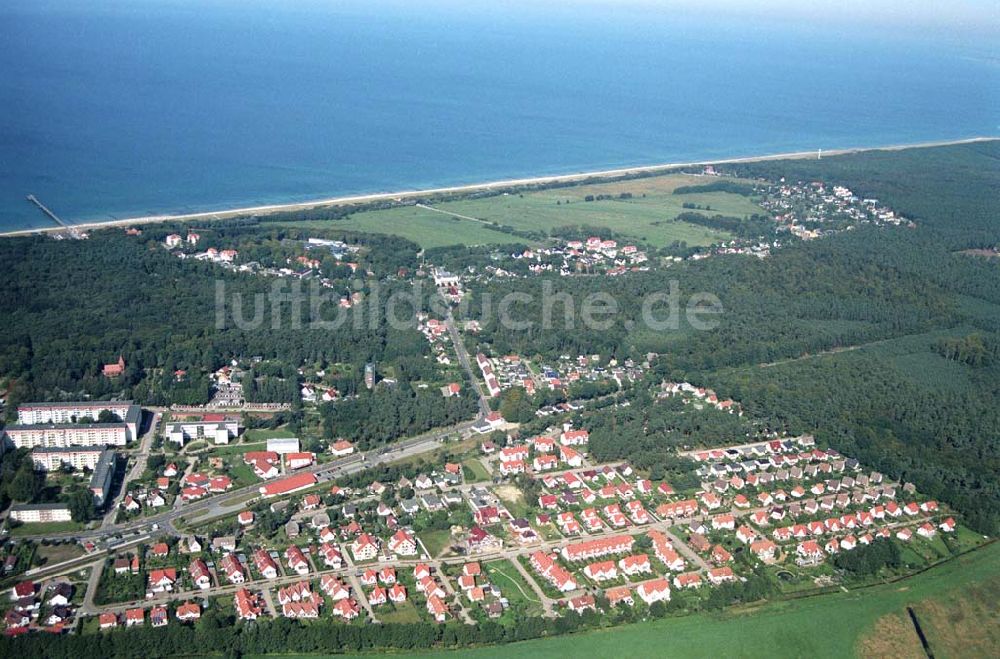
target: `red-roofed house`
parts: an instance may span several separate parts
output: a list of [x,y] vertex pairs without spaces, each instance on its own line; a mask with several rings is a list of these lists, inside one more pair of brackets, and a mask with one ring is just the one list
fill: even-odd
[[278,566],[268,552],[263,549],[258,549],[253,554],[254,563],[258,571],[265,579],[275,579],[278,575]]
[[399,529],[388,542],[389,550],[395,554],[403,556],[409,556],[416,555],[417,551],[417,545],[413,536],[405,530]]
[[727,566],[723,566],[721,567],[713,568],[708,571],[708,579],[711,584],[716,585],[729,581],[735,581],[735,576],[731,567]]
[[201,608],[197,603],[191,602],[185,602],[177,607],[175,614],[178,620],[185,621],[198,620],[201,615]]
[[652,604],[659,601],[670,601],[670,585],[667,579],[662,578],[645,582],[639,585],[636,591],[640,598],[648,605]]
[[260,487],[260,493],[265,497],[271,497],[290,493],[307,488],[317,483],[315,475],[308,473],[303,473],[264,485]]

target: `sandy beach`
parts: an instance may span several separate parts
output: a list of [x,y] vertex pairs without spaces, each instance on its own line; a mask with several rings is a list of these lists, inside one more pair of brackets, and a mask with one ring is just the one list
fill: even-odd
[[[151,215],[121,219],[74,224],[71,228],[81,230],[170,222],[204,220],[218,220],[249,215],[263,215],[289,211],[362,204],[379,201],[400,201],[432,195],[460,194],[494,189],[554,183],[568,183],[589,179],[612,178],[629,175],[667,172],[679,168],[787,159],[816,158],[819,152],[815,150],[702,161],[670,163],[566,174],[502,180],[437,188],[374,193],[327,198],[301,202],[242,207],[222,210],[180,214]],[[823,150],[822,157],[826,157],[870,151],[922,148],[992,141],[998,137],[975,137],[966,139],[905,144]],[[52,227],[24,229],[0,233],[0,237],[7,237],[66,231],[65,227]]]

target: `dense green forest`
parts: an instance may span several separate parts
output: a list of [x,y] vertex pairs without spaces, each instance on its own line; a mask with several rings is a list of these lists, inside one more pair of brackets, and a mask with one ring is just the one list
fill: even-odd
[[[178,258],[161,247],[166,234],[187,228],[160,224],[144,230],[142,236],[129,236],[119,229],[99,231],[86,241],[57,241],[39,236],[0,240],[0,290],[0,373],[10,381],[8,412],[20,401],[74,397],[129,396],[147,404],[206,403],[211,389],[206,375],[233,360],[257,357],[284,365],[288,377],[303,363],[354,364],[354,383],[341,383],[353,393],[362,379],[362,366],[370,360],[388,366],[404,360],[411,362],[429,354],[428,344],[415,330],[395,329],[384,322],[384,303],[394,291],[407,290],[410,284],[392,279],[398,270],[417,267],[417,246],[395,237],[317,231],[310,234],[339,239],[362,248],[355,257],[376,275],[370,279],[357,279],[352,288],[375,301],[350,312],[338,310],[337,301],[348,289],[347,279],[341,287],[318,288],[316,284],[228,270],[206,261]],[[227,222],[212,228],[197,228],[202,238],[198,248],[237,248],[244,257],[279,261],[305,253],[300,230],[263,228],[253,223]],[[283,385],[269,379],[247,387],[251,400],[297,398],[297,382],[286,378]],[[317,310],[307,297],[301,304],[300,326],[293,324],[295,290],[308,297],[315,290],[328,296]],[[106,378],[101,373],[103,364],[115,361],[120,354],[128,365],[122,378]],[[236,324],[235,297],[247,301],[239,317],[249,320],[258,312],[263,320],[257,327],[241,328]],[[343,322],[334,330],[310,326],[311,319],[334,320],[340,314]],[[224,299],[224,326],[219,328],[217,297]],[[400,368],[401,374],[426,375],[426,371]],[[383,278],[376,296],[370,282]],[[173,377],[177,369],[188,371],[183,379]],[[354,314],[367,313],[362,322],[355,322]],[[281,297],[271,297],[276,286]]]

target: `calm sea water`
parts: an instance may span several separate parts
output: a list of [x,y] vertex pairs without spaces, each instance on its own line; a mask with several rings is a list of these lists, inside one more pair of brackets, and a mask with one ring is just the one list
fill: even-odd
[[310,199],[333,195],[429,187],[512,177],[728,156],[1000,134],[1000,67],[974,47],[930,43],[903,35],[827,34],[821,29],[732,25],[722,21],[587,10],[575,12],[468,12],[375,8],[361,4],[297,5],[292,9],[222,2],[76,2],[7,0],[0,9],[0,230],[50,224],[24,197],[32,192],[65,219],[77,221]]

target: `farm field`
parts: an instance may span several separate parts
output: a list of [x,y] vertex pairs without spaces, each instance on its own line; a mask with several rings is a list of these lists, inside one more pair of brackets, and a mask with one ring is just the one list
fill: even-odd
[[412,241],[425,248],[462,244],[469,245],[507,244],[515,242],[531,242],[491,229],[478,222],[451,217],[445,214],[412,206],[356,213],[341,220],[317,220],[282,223],[282,225],[306,228],[335,229],[376,233],[392,234]]
[[[461,656],[477,659],[535,657],[578,657],[583,647],[589,655],[606,657],[705,657],[720,656],[765,657],[781,656],[840,657],[859,656],[862,639],[885,624],[880,618],[889,615],[907,616],[905,607],[915,605],[918,613],[932,602],[940,611],[947,611],[950,602],[963,597],[970,586],[975,593],[962,610],[996,617],[995,599],[990,599],[1000,577],[1000,546],[995,543],[903,581],[859,590],[735,609],[719,614],[699,614],[515,644],[461,651]],[[416,657],[450,657],[459,655],[452,652],[412,654]],[[936,617],[929,616],[930,642],[933,650]],[[954,630],[947,630],[948,618],[946,613],[941,619],[951,638],[957,636]],[[978,630],[977,639],[988,639],[989,630]],[[935,656],[954,656],[943,650]]]

